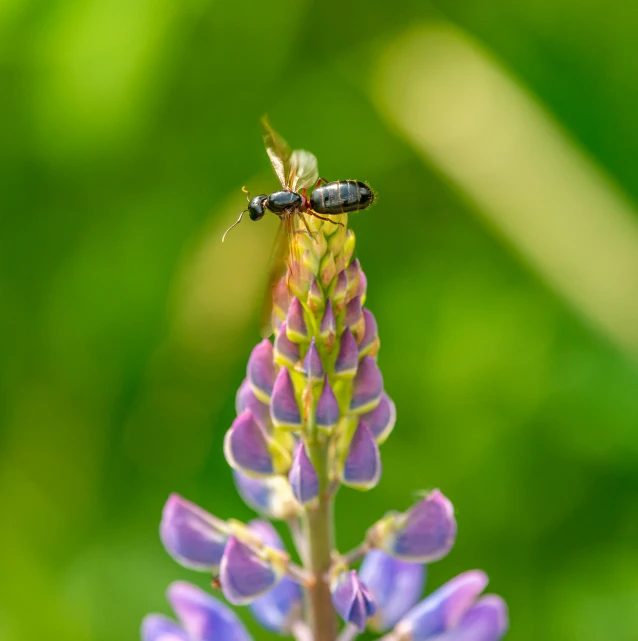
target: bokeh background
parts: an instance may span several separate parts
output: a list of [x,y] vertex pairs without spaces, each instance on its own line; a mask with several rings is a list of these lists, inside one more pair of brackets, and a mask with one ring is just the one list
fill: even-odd
[[264,112],[292,145],[314,151],[324,177],[368,180],[380,195],[375,208],[350,218],[369,285],[368,305],[379,321],[384,381],[398,408],[398,425],[383,449],[384,478],[373,492],[342,491],[338,503],[339,543],[343,550],[357,543],[369,522],[391,508],[406,508],[419,490],[440,486],[456,504],[459,541],[449,557],[430,568],[429,590],[466,568],[483,567],[511,607],[511,641],[638,640],[638,101],[636,36],[638,12],[633,2],[401,0],[397,2],[145,0],[2,0],[0,9],[0,640],[133,641],[146,611],[167,611],[163,590],[172,579],[208,581],[176,566],[162,550],[156,530],[167,493],[177,491],[223,517],[251,517],[237,497],[221,449],[248,354],[255,342],[275,219],[240,225],[222,247],[219,237],[243,206],[242,184],[255,193],[277,187],[262,146],[258,120]]

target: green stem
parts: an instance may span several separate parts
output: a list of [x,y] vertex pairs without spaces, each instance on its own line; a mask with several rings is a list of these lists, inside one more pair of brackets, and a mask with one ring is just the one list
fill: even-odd
[[319,477],[320,489],[318,504],[306,510],[305,519],[305,530],[308,553],[308,569],[313,575],[314,585],[307,590],[307,609],[308,623],[312,631],[313,641],[334,641],[336,637],[336,617],[331,598],[328,575],[332,560],[333,540],[333,522],[332,497],[327,491],[328,480],[327,447],[322,446],[313,439],[309,444],[308,453]]

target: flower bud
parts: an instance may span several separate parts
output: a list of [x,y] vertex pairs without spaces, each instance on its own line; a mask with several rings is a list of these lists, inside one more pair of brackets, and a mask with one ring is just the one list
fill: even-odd
[[337,399],[326,375],[324,378],[324,385],[315,410],[315,422],[317,427],[322,431],[330,434],[336,426],[339,420],[339,408]]
[[336,321],[332,305],[332,300],[328,298],[322,319],[320,325],[320,337],[330,346],[332,345],[335,339],[336,331]]
[[231,467],[248,475],[257,476],[267,476],[284,473],[289,469],[291,461],[290,453],[277,441],[268,435],[265,429],[260,426],[250,411],[246,410],[236,418],[231,427],[226,434],[224,442],[224,452],[227,460]]
[[389,556],[379,550],[371,550],[366,556],[359,571],[360,578],[368,588],[377,607],[377,612],[369,622],[369,627],[376,632],[383,632],[393,627],[419,599],[423,591],[426,569],[424,564],[402,561]]
[[276,362],[282,366],[294,367],[300,359],[300,353],[299,344],[292,341],[288,338],[286,322],[283,322],[280,327],[274,342],[274,357]]
[[431,594],[408,612],[406,616],[398,623],[395,629],[398,638],[404,641],[424,641],[435,638],[449,638],[450,640],[499,641],[508,629],[507,608],[500,597],[490,595],[477,599],[487,584],[487,576],[482,571],[470,571],[459,575]]
[[342,308],[348,292],[348,282],[346,272],[347,271],[343,270],[338,273],[332,289],[331,298],[335,307],[335,311],[339,311]]
[[363,333],[360,335],[359,348],[360,357],[361,356],[368,354],[374,357],[378,353],[379,347],[379,342],[377,324],[374,316],[367,308],[363,308],[362,312],[364,325]]
[[328,252],[324,256],[321,262],[320,269],[320,278],[322,283],[324,287],[328,287],[336,275],[337,271],[335,262],[334,257],[332,253]]
[[177,562],[186,567],[194,570],[214,572],[218,569],[228,537],[216,527],[216,519],[207,512],[196,505],[176,494],[171,494],[163,510],[162,519],[160,527],[160,536],[166,550]]
[[367,619],[374,615],[376,608],[370,593],[360,580],[355,570],[339,573],[331,582],[330,588],[334,607],[346,623],[353,624],[361,633],[365,630]]
[[266,478],[252,478],[233,469],[233,476],[238,492],[246,504],[263,516],[274,519],[287,519],[298,513],[300,507],[294,497],[288,480],[283,476],[273,476]]
[[324,376],[324,370],[320,355],[316,345],[315,337],[312,337],[308,351],[304,359],[303,370],[305,377],[311,382],[316,382],[322,380]]
[[346,304],[346,323],[359,342],[364,332],[365,323],[362,310],[361,301],[359,296],[355,296]]
[[409,561],[428,563],[439,560],[447,554],[453,545],[456,535],[456,523],[451,502],[438,490],[434,490],[405,513],[391,513],[372,526],[368,533],[368,540],[370,544],[383,550],[393,557]]
[[254,393],[252,388],[248,380],[244,379],[236,395],[236,410],[238,415],[246,410],[250,410],[254,418],[262,428],[267,430],[271,427],[270,411],[269,406],[258,399]]
[[379,445],[385,442],[394,427],[396,420],[396,408],[394,403],[384,391],[377,406],[369,412],[362,415],[363,419]]
[[289,307],[286,319],[287,335],[290,340],[297,343],[301,342],[307,339],[308,335],[307,325],[305,320],[303,307],[298,298],[293,297]]
[[344,484],[357,489],[366,490],[375,486],[379,481],[381,474],[381,461],[378,446],[372,434],[364,422],[360,420],[349,446],[348,454],[344,465],[341,477]]
[[308,306],[313,313],[317,313],[323,305],[324,301],[324,296],[323,292],[316,279],[314,274],[311,279],[308,295],[307,302]]
[[361,271],[359,259],[355,259],[346,267],[346,274],[348,281],[348,298],[352,298],[356,296],[359,289]]
[[274,383],[272,397],[270,407],[271,419],[276,426],[291,429],[300,429],[302,425],[302,418],[297,400],[294,386],[289,371],[285,368],[281,368]]
[[271,343],[268,339],[264,339],[254,348],[250,355],[247,367],[247,378],[253,391],[257,398],[265,403],[269,402],[276,374],[273,362],[273,347]]
[[237,605],[243,605],[248,604],[274,587],[282,577],[281,569],[267,559],[253,551],[236,537],[232,535],[229,539],[220,563],[220,581],[223,593],[230,603]]
[[375,360],[369,356],[365,356],[360,362],[353,383],[353,391],[350,404],[350,410],[355,413],[364,413],[373,409],[379,402],[383,389],[383,379],[381,373]]
[[156,614],[152,614],[145,617],[142,623],[141,637],[142,641],[189,641],[187,633],[176,623],[163,615]]
[[358,363],[358,349],[356,341],[350,329],[346,328],[341,337],[340,342],[339,351],[335,365],[335,374],[347,377],[352,377],[357,373]]
[[298,442],[289,474],[289,481],[294,495],[298,502],[304,505],[316,499],[319,494],[319,481],[317,473],[312,463],[308,457],[303,442]]

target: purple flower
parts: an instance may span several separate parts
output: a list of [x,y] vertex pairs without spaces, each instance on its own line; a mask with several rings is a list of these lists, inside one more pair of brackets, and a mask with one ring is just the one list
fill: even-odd
[[456,523],[451,502],[438,490],[434,490],[405,513],[390,513],[370,529],[368,536],[370,543],[396,558],[411,561],[432,562],[440,559],[448,553],[453,545],[456,535]]
[[339,350],[335,366],[335,374],[351,377],[356,374],[358,365],[358,347],[355,339],[349,328],[346,328],[341,337],[339,346]]
[[295,389],[288,369],[282,368],[276,378],[273,389],[270,411],[272,420],[275,425],[279,427],[285,427],[289,429],[299,429],[302,424],[301,414],[295,393]]
[[292,341],[299,343],[308,338],[308,331],[304,315],[303,307],[298,298],[294,297],[292,298],[286,319],[286,330],[288,338]]
[[359,489],[370,489],[378,483],[381,475],[381,461],[378,446],[373,436],[364,421],[360,420],[349,446],[348,454],[344,465],[341,479],[344,484]]
[[373,410],[361,416],[372,433],[378,444],[382,444],[387,439],[395,425],[396,419],[396,408],[394,403],[384,391],[380,398],[378,405]]
[[172,494],[167,501],[163,510],[162,519],[160,527],[160,537],[167,551],[179,564],[192,569],[202,571],[216,571],[219,566],[228,537],[220,531],[216,524],[217,519],[199,507],[176,494]]
[[284,366],[295,367],[300,358],[300,354],[299,345],[288,338],[287,333],[287,327],[285,322],[283,322],[278,331],[274,344],[274,356],[278,363]]
[[236,397],[236,410],[238,415],[246,410],[250,410],[254,418],[262,428],[269,429],[271,423],[269,406],[257,398],[248,379],[244,379],[238,390]]
[[247,367],[247,378],[255,395],[262,401],[266,403],[269,401],[276,374],[273,362],[273,347],[271,343],[268,339],[264,339],[255,347],[250,355]]
[[445,584],[412,609],[408,613],[396,626],[395,631],[400,639],[407,641],[496,641],[502,638],[508,628],[508,618],[506,605],[499,596],[489,595],[477,599],[489,581],[483,572],[476,570],[463,573]]
[[383,389],[383,378],[376,362],[371,356],[365,356],[359,364],[353,383],[353,392],[350,404],[351,411],[357,413],[364,413],[374,408],[379,402]]
[[274,519],[286,519],[299,512],[300,507],[294,497],[288,480],[282,476],[273,476],[266,478],[252,478],[233,469],[233,477],[239,493],[246,504],[262,515]]
[[336,610],[346,623],[352,624],[361,632],[365,629],[368,618],[374,615],[376,608],[371,594],[359,578],[355,570],[339,573],[333,580],[330,586],[333,604]]
[[369,627],[378,632],[383,632],[394,626],[419,599],[423,591],[425,580],[425,566],[420,563],[412,563],[392,558],[380,550],[371,550],[367,554],[359,571],[359,576],[372,595],[378,611],[369,622]]
[[[282,633],[289,632],[291,625],[301,615],[302,597],[301,587],[285,575],[274,588],[252,602],[249,607],[253,615],[264,627],[275,632]],[[275,529],[265,521],[256,520],[249,523],[250,529],[258,534],[264,544],[276,549],[283,550],[283,545]]]
[[337,399],[326,375],[325,376],[324,381],[324,385],[316,407],[315,416],[315,421],[318,428],[324,432],[331,433],[338,423],[340,413]]
[[271,439],[265,429],[258,423],[250,410],[245,410],[235,420],[226,434],[224,442],[224,453],[229,464],[235,469],[249,475],[258,476],[269,476],[276,473],[275,464],[271,448]]
[[320,381],[324,376],[324,370],[320,355],[317,346],[314,336],[311,340],[310,346],[304,360],[303,367],[304,375],[312,382]]
[[179,619],[179,625],[162,615],[152,614],[145,617],[142,624],[142,641],[212,641],[252,641],[251,637],[232,610],[200,589],[186,582],[175,582],[169,587],[168,598]]

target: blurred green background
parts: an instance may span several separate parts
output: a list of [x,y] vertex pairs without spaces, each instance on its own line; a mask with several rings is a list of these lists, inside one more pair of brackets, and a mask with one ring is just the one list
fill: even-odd
[[549,0],[351,2],[160,0],[1,0],[0,22],[0,640],[133,641],[144,612],[166,610],[164,588],[178,577],[208,583],[174,564],[162,549],[157,534],[161,506],[174,490],[223,517],[251,517],[236,495],[222,452],[222,438],[234,416],[234,394],[256,340],[267,259],[277,220],[241,224],[222,247],[219,237],[243,206],[242,184],[255,193],[277,187],[262,146],[258,121],[264,111],[293,146],[313,150],[324,177],[368,180],[380,194],[375,208],[350,218],[369,285],[368,305],[378,319],[385,386],[398,405],[398,425],[383,449],[384,477],[372,493],[342,492],[337,505],[340,548],[356,544],[369,523],[388,509],[409,506],[415,490],[439,486],[457,506],[459,541],[448,558],[430,568],[429,590],[466,568],[483,567],[511,607],[511,641],[635,641],[638,637],[638,212],[636,4]]

